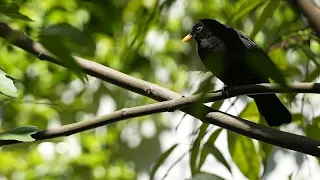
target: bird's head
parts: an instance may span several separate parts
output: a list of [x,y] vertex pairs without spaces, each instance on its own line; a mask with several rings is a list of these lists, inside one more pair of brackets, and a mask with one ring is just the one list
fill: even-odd
[[210,37],[210,36],[217,35],[218,31],[223,27],[222,24],[215,20],[209,19],[203,19],[194,23],[194,24],[190,32],[182,41],[182,42],[186,42],[192,39],[194,39],[197,41],[201,41],[202,39],[206,39]]

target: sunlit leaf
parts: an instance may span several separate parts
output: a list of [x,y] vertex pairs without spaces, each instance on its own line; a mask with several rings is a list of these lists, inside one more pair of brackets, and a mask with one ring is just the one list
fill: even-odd
[[0,140],[15,140],[23,142],[30,142],[36,140],[29,135],[35,134],[38,130],[39,129],[35,126],[21,126],[23,127],[19,127],[3,132],[0,133]]
[[0,93],[1,93],[9,97],[11,97],[16,98],[18,95],[16,87],[14,85],[13,80],[9,78],[4,74],[0,73]]
[[278,67],[281,69],[286,69],[287,65],[287,61],[284,49],[280,48],[275,48],[271,50],[268,54],[269,56],[277,66]]
[[253,121],[257,123],[259,122],[259,119],[260,115],[258,111],[257,107],[254,101],[249,102],[239,115],[239,117],[243,118],[248,119],[251,121]]
[[229,151],[233,160],[237,165],[242,173],[247,177],[250,179],[259,179],[260,167],[260,163],[259,156],[255,148],[252,140],[251,139],[241,135],[238,135],[232,132],[228,131],[228,145]]

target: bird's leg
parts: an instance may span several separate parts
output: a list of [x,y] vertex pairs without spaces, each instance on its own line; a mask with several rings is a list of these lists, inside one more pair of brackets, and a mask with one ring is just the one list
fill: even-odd
[[222,88],[222,93],[225,95],[227,95],[227,97],[231,97],[234,93],[234,87],[233,89],[234,85],[231,81],[230,83],[224,85],[223,90]]

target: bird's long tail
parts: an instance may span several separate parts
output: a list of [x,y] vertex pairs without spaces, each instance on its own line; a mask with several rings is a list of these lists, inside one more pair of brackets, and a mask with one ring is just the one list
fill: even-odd
[[254,99],[258,109],[260,113],[265,119],[267,122],[269,126],[279,126],[286,123],[290,123],[292,121],[292,117],[290,113],[287,109],[281,102],[275,94],[270,94],[266,95],[256,95],[252,96]]

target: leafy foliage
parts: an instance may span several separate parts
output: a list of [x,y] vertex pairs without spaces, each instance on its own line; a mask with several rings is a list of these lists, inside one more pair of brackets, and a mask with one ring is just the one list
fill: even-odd
[[[203,18],[214,18],[238,29],[251,36],[269,55],[276,66],[253,60],[253,65],[262,73],[271,72],[273,81],[280,83],[299,81],[316,81],[319,75],[320,47],[319,39],[300,17],[299,13],[287,1],[261,0],[190,1],[158,0],[126,1],[92,1],[76,0],[60,1],[20,0],[14,1],[0,0],[0,20],[21,31],[34,39],[39,40],[46,49],[67,65],[68,69],[42,61],[16,48],[1,39],[0,56],[0,126],[1,130],[0,139],[13,139],[23,141],[32,141],[30,134],[36,133],[37,129],[26,125],[31,124],[41,129],[51,128],[84,120],[90,117],[103,114],[126,107],[132,107],[153,102],[149,99],[91,77],[84,81],[86,77],[71,55],[86,57],[101,64],[141,79],[155,83],[177,92],[185,92],[195,86],[192,82],[193,74],[188,72],[194,70],[205,70],[197,56],[195,43],[181,45],[181,38],[187,34],[194,21]],[[200,179],[227,179],[228,175],[221,177],[214,167],[206,172],[206,164],[213,158],[233,176],[235,165],[247,179],[259,179],[268,175],[267,167],[271,165],[277,151],[274,147],[264,143],[256,143],[250,139],[228,132],[227,138],[221,135],[222,129],[214,129],[206,123],[182,140],[174,137],[182,131],[190,131],[186,128],[179,128],[174,134],[171,130],[176,128],[170,123],[177,120],[176,116],[153,115],[99,128],[68,137],[0,148],[0,178],[13,179],[136,179],[147,171],[151,178],[168,177],[178,163],[185,163],[190,168],[173,177]],[[288,95],[280,94],[280,98],[294,113],[294,126],[309,137],[319,139],[318,133],[320,129],[315,96],[292,94]],[[242,97],[233,105],[228,100],[215,102],[212,108],[225,110],[225,106],[231,106],[232,113],[261,124],[266,124],[260,117],[254,103]],[[161,154],[161,148],[164,143],[164,134],[171,134],[165,141],[173,141],[173,145]],[[206,88],[220,88],[218,80],[209,78],[210,83],[200,84]],[[229,148],[223,149],[216,141],[218,137],[227,142]],[[167,166],[167,162],[171,166],[164,176],[161,168]],[[184,147],[189,156],[182,155],[179,147]],[[169,157],[177,160],[173,162],[168,162]],[[252,60],[262,59],[253,55]],[[180,152],[179,158],[172,155]],[[243,110],[239,109],[240,104],[244,106]],[[184,119],[181,124],[187,123]]]

